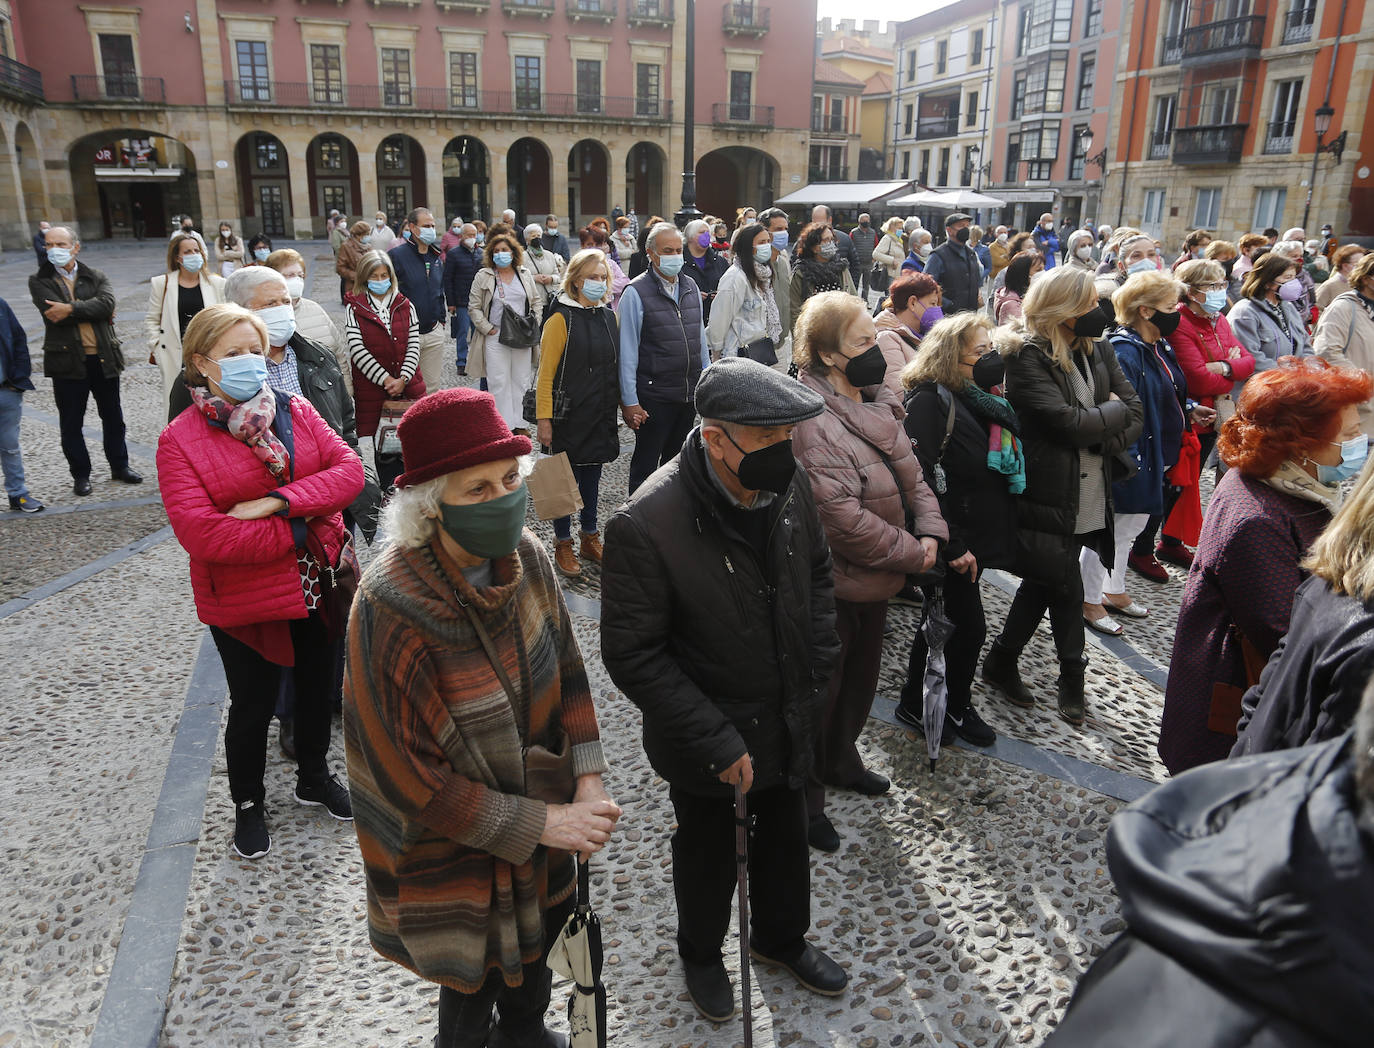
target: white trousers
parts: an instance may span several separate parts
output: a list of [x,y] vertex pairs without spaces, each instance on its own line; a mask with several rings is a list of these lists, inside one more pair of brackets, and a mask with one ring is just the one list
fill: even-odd
[[1125,574],[1131,545],[1148,522],[1149,514],[1116,513],[1114,517],[1115,535],[1115,546],[1113,567],[1110,574],[1104,569],[1096,551],[1085,548],[1080,553],[1080,568],[1086,604],[1101,604],[1105,593],[1120,594],[1125,592]]
[[420,353],[419,370],[429,393],[441,389],[443,370],[449,342],[447,321],[440,321],[430,332],[420,335]]
[[495,400],[497,408],[509,428],[529,428],[530,424],[522,417],[522,403],[525,391],[532,381],[532,350],[508,347],[499,342],[499,334],[494,333],[486,337],[485,350],[485,365],[488,388]]

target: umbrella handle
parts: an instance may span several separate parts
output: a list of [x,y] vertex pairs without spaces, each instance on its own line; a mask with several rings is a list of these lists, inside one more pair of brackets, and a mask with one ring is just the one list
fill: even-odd
[[579,910],[585,911],[590,908],[589,897],[589,861],[579,861],[577,872],[577,894],[576,905]]

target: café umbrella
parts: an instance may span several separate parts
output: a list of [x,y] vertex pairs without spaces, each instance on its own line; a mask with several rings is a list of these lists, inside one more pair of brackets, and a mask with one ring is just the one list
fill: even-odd
[[550,949],[548,964],[551,969],[570,979],[575,986],[567,1008],[572,1048],[607,1048],[607,993],[600,977],[604,960],[600,916],[591,910],[589,902],[589,866],[579,862],[576,906]]

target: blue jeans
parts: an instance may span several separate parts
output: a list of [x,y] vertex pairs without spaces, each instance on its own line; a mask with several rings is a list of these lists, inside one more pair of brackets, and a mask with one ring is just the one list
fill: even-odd
[[[581,529],[586,534],[597,534],[597,514],[600,482],[603,466],[598,463],[594,464],[573,466],[573,470],[584,505],[579,514]],[[567,540],[571,538],[571,515],[553,520],[556,539]]]
[[22,391],[0,387],[0,465],[3,469],[5,492],[11,498],[26,497],[29,493],[26,486],[20,446],[20,422],[22,411]]
[[462,368],[466,366],[468,356],[469,338],[471,331],[471,323],[470,316],[466,309],[460,308],[454,315],[451,329],[456,329],[456,362],[458,367]]

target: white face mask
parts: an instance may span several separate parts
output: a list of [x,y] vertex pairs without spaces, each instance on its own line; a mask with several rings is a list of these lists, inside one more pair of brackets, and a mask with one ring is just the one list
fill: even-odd
[[1075,253],[1078,258],[1085,261],[1091,258],[1092,248],[1090,245],[1084,245],[1077,248]]
[[294,300],[301,298],[304,290],[304,279],[301,277],[288,277],[286,280],[289,296]]

